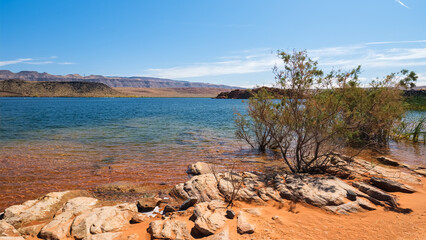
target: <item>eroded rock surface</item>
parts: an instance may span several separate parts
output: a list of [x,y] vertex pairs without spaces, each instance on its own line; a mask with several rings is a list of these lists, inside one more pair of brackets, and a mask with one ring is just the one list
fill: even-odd
[[40,237],[44,239],[53,239],[57,240],[66,238],[70,231],[71,225],[74,219],[74,217],[80,214],[93,208],[97,204],[98,200],[94,198],[82,197],[78,197],[70,200],[59,210],[57,214],[52,221],[50,221],[47,225],[43,227],[40,233]]
[[221,201],[215,200],[210,202],[205,202],[197,204],[194,209],[194,215],[196,218],[195,223],[195,227],[198,232],[205,236],[215,234],[217,230],[221,228],[225,225],[226,217],[225,218],[226,212],[226,204]]
[[151,235],[152,239],[177,240],[190,240],[191,236],[184,221],[174,220],[158,220],[156,221],[152,221],[150,224],[148,231]]
[[371,184],[379,188],[389,192],[397,192],[410,193],[414,193],[416,190],[409,186],[389,179],[380,178],[376,177],[372,177],[370,180]]
[[6,209],[4,215],[4,220],[15,227],[22,235],[29,235],[36,236],[44,226],[48,223],[68,199],[75,197],[80,196],[85,194],[85,192],[79,191],[66,191],[62,192],[55,192],[49,193],[42,197],[36,200],[31,200],[27,201],[22,204],[12,206]]
[[255,230],[255,226],[249,223],[246,218],[245,213],[241,212],[240,212],[237,218],[237,232],[240,234],[250,234],[254,233]]
[[5,237],[14,238],[21,238],[23,239],[20,234],[12,225],[8,223],[4,220],[0,220],[0,239],[7,238]]
[[123,230],[129,226],[131,219],[137,211],[137,208],[135,204],[121,204],[114,206],[108,206],[94,209],[88,212],[86,212],[76,217],[72,224],[71,232],[74,237],[78,239],[82,239],[88,237],[93,234],[99,234],[107,232],[115,232]]
[[190,164],[188,167],[187,173],[191,175],[198,175],[210,173],[213,173],[214,169],[214,165],[203,162],[198,162],[194,164]]
[[357,188],[362,192],[373,198],[378,200],[387,202],[388,204],[395,208],[399,205],[398,204],[395,197],[387,193],[382,190],[363,182],[353,182],[352,185]]

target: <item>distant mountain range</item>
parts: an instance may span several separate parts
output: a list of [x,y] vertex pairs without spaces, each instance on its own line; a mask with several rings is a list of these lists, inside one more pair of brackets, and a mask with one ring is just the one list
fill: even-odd
[[46,73],[41,73],[34,71],[23,71],[16,73],[14,73],[8,70],[0,70],[0,80],[16,79],[28,81],[36,81],[59,82],[88,82],[103,83],[111,87],[145,88],[216,88],[235,89],[239,88],[225,85],[218,85],[206,83],[192,82],[158,78],[146,77],[109,77],[97,75],[82,76],[78,74],[58,75],[54,75]]

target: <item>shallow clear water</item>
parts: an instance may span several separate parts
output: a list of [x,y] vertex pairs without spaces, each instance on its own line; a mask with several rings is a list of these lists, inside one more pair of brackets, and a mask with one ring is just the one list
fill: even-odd
[[[259,169],[260,165],[256,163],[261,157],[247,150],[248,146],[235,140],[233,119],[235,111],[245,112],[245,104],[240,100],[227,100],[196,98],[0,98],[0,190],[3,194],[0,198],[0,210],[6,206],[39,196],[47,192],[71,189],[90,189],[106,183],[121,181],[128,181],[143,184],[150,188],[159,189],[171,186],[188,178],[185,172],[187,165],[200,160],[224,163],[231,163],[234,159],[238,159],[239,168]],[[420,160],[424,154],[424,146],[416,147],[393,143],[390,154],[407,161]],[[422,115],[425,112],[415,112],[411,116]]]

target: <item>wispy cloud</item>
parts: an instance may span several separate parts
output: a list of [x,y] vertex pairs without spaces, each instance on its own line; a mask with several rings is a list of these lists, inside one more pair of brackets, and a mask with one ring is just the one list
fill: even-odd
[[410,8],[400,0],[395,0],[395,2],[399,3],[399,4],[408,9]]
[[26,64],[36,65],[51,64],[55,62],[50,61],[33,61],[31,62],[23,62]]
[[[333,68],[350,69],[362,64],[363,69],[375,70],[379,69],[391,72],[396,68],[424,68],[426,65],[426,48],[423,44],[426,40],[414,40],[412,41],[393,41],[357,44],[348,46],[342,46],[313,49],[308,50],[309,56],[318,61],[321,67],[326,69]],[[276,55],[269,49],[255,49],[257,50],[242,51],[238,53],[233,53],[229,56],[220,57],[218,61],[200,63],[196,63],[184,66],[179,66],[168,68],[153,68],[145,70],[141,75],[147,75],[155,77],[178,79],[184,79],[198,77],[220,76],[221,75],[254,73],[263,72],[271,72],[271,68],[280,62]],[[391,44],[402,44],[406,45],[397,47]],[[389,44],[382,46],[376,46],[379,44]]]
[[272,68],[278,60],[274,54],[270,53],[258,53],[246,52],[247,55],[226,57],[221,57],[222,61],[203,63],[197,63],[187,66],[167,68],[151,68],[144,71],[143,75],[156,76],[154,77],[179,79],[196,77],[215,76],[233,74],[240,74],[260,72],[271,71]]
[[376,45],[393,44],[399,44],[416,43],[426,43],[426,40],[416,40],[412,41],[388,41],[378,42],[374,42],[364,43],[367,45]]
[[23,63],[34,60],[31,58],[20,58],[18,59],[12,60],[0,61],[0,66],[10,65],[15,64]]
[[422,66],[426,66],[426,47],[397,48],[379,49],[371,48],[367,45],[352,52],[348,52],[345,56],[331,54],[327,55],[321,54],[317,54],[315,50],[309,52],[314,57],[320,59],[319,63],[324,66],[330,66],[342,68],[352,68],[357,65],[361,65],[365,68],[380,68],[403,67]]
[[3,66],[17,64],[26,64],[35,65],[54,64],[59,64],[63,65],[76,64],[73,62],[57,62],[47,59],[56,59],[59,57],[55,56],[50,56],[52,57],[44,58],[40,58],[36,59],[32,58],[21,58],[13,60],[10,60],[0,61],[0,66]]

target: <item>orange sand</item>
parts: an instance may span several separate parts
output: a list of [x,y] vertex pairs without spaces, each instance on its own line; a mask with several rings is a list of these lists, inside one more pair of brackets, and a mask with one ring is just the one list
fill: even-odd
[[[293,208],[293,212],[289,211],[290,206],[286,203],[283,207],[276,204],[264,207],[260,207],[242,203],[238,203],[234,209],[237,213],[241,208],[258,208],[262,210],[262,215],[258,217],[248,215],[250,223],[256,226],[255,233],[250,235],[239,235],[236,230],[237,219],[228,220],[225,227],[228,226],[232,240],[245,239],[342,239],[347,240],[354,239],[358,240],[363,239],[384,239],[389,240],[404,239],[426,239],[426,178],[422,178],[422,185],[415,186],[418,192],[413,194],[395,193],[402,208],[409,208],[414,211],[409,214],[405,214],[393,212],[380,207],[374,211],[364,212],[347,215],[336,215],[308,205],[299,203]],[[136,224],[126,231],[126,235],[137,233],[140,239],[151,239],[146,230],[150,224],[146,222],[144,223]],[[175,219],[186,220],[188,228],[192,228],[195,224],[188,220],[189,216],[184,217],[180,216]],[[272,220],[272,216],[279,216],[278,220]]]
[[[282,206],[275,204],[268,206],[256,206],[244,203],[237,203],[233,209],[237,212],[244,208],[260,208],[263,214],[258,218],[247,213],[248,221],[256,226],[255,233],[250,235],[239,235],[236,230],[237,222],[236,217],[232,220],[227,220],[225,228],[228,227],[230,234],[230,239],[234,240],[245,239],[316,239],[337,239],[348,240],[373,239],[400,240],[412,239],[421,240],[426,238],[426,178],[422,178],[422,185],[415,186],[418,192],[411,194],[396,193],[402,208],[409,208],[414,211],[409,214],[396,213],[379,207],[374,211],[357,213],[348,215],[336,215],[308,205],[299,203],[290,211],[288,201]],[[131,235],[135,233],[139,235],[139,239],[150,239],[150,235],[146,232],[150,222],[135,224],[125,231],[125,236]],[[190,213],[185,216],[177,216],[176,219],[187,221],[187,226],[190,230],[194,225],[194,222],[189,221]],[[279,219],[273,220],[272,216],[279,216]],[[151,220],[156,220],[161,219],[158,217]],[[35,238],[26,238],[30,240]]]

